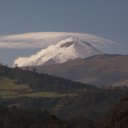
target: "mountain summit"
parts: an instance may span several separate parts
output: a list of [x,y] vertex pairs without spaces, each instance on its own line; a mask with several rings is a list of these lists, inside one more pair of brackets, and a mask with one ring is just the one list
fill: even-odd
[[[17,58],[14,62],[14,64],[19,64],[17,65],[21,67],[28,66],[47,65],[49,65],[57,63],[61,63],[65,62],[79,58],[86,58],[95,55],[106,54],[104,53],[113,54],[120,54],[122,53],[120,48],[119,45],[112,41],[102,38],[88,34],[78,33],[49,33],[50,37],[47,36],[47,37],[44,37],[44,43],[43,41],[41,42],[45,44],[45,40],[46,40],[52,43],[47,46],[47,47],[42,49],[42,50],[37,52],[36,54],[32,55],[29,57],[21,57]],[[42,40],[44,34],[42,32]],[[55,36],[54,37],[53,36],[51,40],[51,35]],[[55,43],[55,40],[59,41]],[[46,36],[46,34],[45,32],[45,36]],[[53,44],[52,42],[53,39]]]

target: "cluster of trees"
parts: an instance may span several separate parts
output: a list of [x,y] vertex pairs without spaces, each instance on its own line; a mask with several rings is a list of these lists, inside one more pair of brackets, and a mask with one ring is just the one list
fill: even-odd
[[45,112],[39,111],[35,111],[27,109],[19,109],[15,107],[9,107],[11,108],[3,107],[0,106],[0,128],[71,128],[67,122],[65,121],[60,120],[60,119],[46,111]]
[[119,103],[117,104],[116,105],[112,112],[110,113],[110,117],[108,118],[108,122],[106,123],[105,128],[128,128],[128,95],[122,98],[121,99]]
[[103,125],[100,126],[91,120],[88,119],[84,116],[79,116],[65,120],[61,118],[61,119],[56,116],[51,114],[47,111],[42,111],[30,109],[24,109],[18,108],[14,106],[10,107],[6,107],[0,106],[0,128],[128,128],[128,96],[124,96],[119,103],[117,103],[113,109],[109,114],[110,116],[106,118]]

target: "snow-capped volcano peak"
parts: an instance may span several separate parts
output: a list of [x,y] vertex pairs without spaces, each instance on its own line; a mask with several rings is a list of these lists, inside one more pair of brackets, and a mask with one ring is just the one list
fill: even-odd
[[36,53],[36,54],[29,57],[21,57],[16,60],[15,61],[14,63],[21,67],[24,66],[30,66],[52,64],[57,63],[61,63],[78,58],[85,58],[90,56],[93,55],[101,54],[101,52],[92,46],[88,43],[81,40],[77,38],[71,37],[70,37],[66,39],[61,41],[56,44],[48,46],[46,49],[42,49],[42,50]]
[[[17,58],[14,62],[14,66],[16,64],[21,67],[26,66],[46,65],[48,65],[56,63],[61,63],[78,58],[86,58],[94,55],[105,54],[123,54],[124,50],[121,48],[119,47],[122,45],[119,45],[112,41],[92,35],[88,34],[80,33],[54,33],[48,32],[46,33],[38,33],[26,34],[27,35],[27,39],[25,39],[25,33],[24,35],[19,35],[12,37],[15,41],[20,38],[21,41],[26,42],[26,44],[31,44],[31,46],[38,47],[42,47],[42,50],[37,52],[37,53],[28,57],[21,57]],[[29,39],[31,42],[28,43]],[[29,34],[29,38],[28,36]]]

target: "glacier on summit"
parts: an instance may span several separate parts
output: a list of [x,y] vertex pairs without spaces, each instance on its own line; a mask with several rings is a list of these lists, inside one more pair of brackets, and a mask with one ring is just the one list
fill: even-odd
[[[42,33],[42,38],[41,36],[41,32],[38,37],[37,35],[38,39],[40,36],[40,40],[43,39],[43,43],[39,43],[38,41],[38,46],[42,47],[42,50],[37,52],[37,53],[28,57],[20,57],[15,60],[14,61],[14,65],[16,64],[20,67],[28,66],[47,65],[58,63],[61,63],[78,58],[86,58],[94,55],[105,54],[123,54],[123,50],[122,47],[119,46],[122,46],[112,41],[102,38],[90,34],[78,33],[67,33],[47,32],[47,35],[46,33]],[[38,40],[37,38],[36,42]]]

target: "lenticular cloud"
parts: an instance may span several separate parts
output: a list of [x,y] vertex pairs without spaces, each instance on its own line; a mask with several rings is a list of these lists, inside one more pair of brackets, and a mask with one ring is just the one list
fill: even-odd
[[16,49],[14,48],[18,49],[16,48],[21,49],[28,48],[26,49],[31,48],[43,48],[49,46],[50,44],[54,44],[62,40],[66,39],[70,37],[75,37],[89,42],[96,43],[94,42],[101,43],[112,43],[112,41],[102,38],[89,34],[81,33],[72,33],[66,32],[68,33],[64,32],[38,32],[34,33],[27,33],[23,34],[11,35],[0,36],[0,48],[11,48]]

